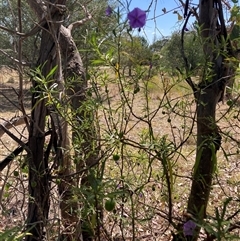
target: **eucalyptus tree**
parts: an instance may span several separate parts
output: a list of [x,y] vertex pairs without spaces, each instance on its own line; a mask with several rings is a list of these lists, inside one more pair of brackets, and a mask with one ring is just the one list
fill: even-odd
[[[183,70],[185,65],[182,56],[181,48],[180,48],[176,46],[181,46],[181,32],[179,31],[173,33],[168,40],[169,41],[164,41],[164,44],[160,52],[164,61],[163,61],[162,65],[164,65],[164,67],[169,68],[173,71],[176,72],[178,68],[182,70]],[[191,70],[194,74],[197,74],[197,71],[204,61],[203,55],[201,49],[202,44],[196,29],[192,29],[187,31],[185,29],[184,38],[184,44],[185,54],[188,60],[188,63]]]
[[[30,198],[28,214],[28,224],[33,235],[28,237],[27,240],[38,240],[43,238],[43,230],[48,218],[49,200],[49,166],[48,162],[49,154],[49,150],[52,144],[51,139],[46,150],[45,147],[45,118],[50,112],[52,129],[51,138],[54,139],[56,153],[54,162],[58,167],[58,175],[60,179],[59,188],[59,194],[62,200],[60,205],[63,224],[66,230],[62,236],[72,240],[81,240],[83,235],[83,240],[91,240],[92,233],[85,229],[88,226],[80,214],[79,200],[72,200],[74,195],[73,191],[77,186],[79,178],[79,174],[86,175],[88,168],[96,165],[99,160],[98,153],[95,141],[96,137],[92,113],[84,108],[86,99],[87,81],[83,64],[79,51],[72,36],[72,32],[79,27],[92,18],[92,16],[87,7],[81,4],[74,5],[74,11],[79,5],[85,16],[82,20],[77,20],[66,25],[68,15],[66,1],[62,0],[37,3],[35,1],[29,0],[28,2],[31,8],[35,13],[39,21],[37,27],[41,34],[41,42],[37,66],[40,66],[40,72],[35,72],[32,79],[34,91],[32,101],[33,108],[31,114],[30,123],[29,144],[30,152],[28,156],[29,164],[29,190]],[[54,102],[47,103],[47,99],[38,94],[42,87],[44,81],[49,89],[55,82],[56,91],[60,94]],[[71,150],[69,136],[69,131],[68,124],[71,124],[72,136],[71,140],[75,154],[73,158],[76,166],[74,169],[73,161],[70,154]],[[69,119],[68,111],[67,103],[70,103],[71,118]],[[84,175],[81,181],[84,185],[86,181]],[[80,228],[84,226],[84,231]],[[85,172],[81,170],[85,168]],[[33,198],[34,202],[30,202]],[[48,106],[50,103],[51,109]],[[77,171],[78,175],[74,174]]]
[[[81,229],[82,223],[86,226],[80,212],[81,200],[72,201],[74,194],[73,189],[77,187],[80,176],[87,176],[88,168],[97,164],[99,160],[95,141],[96,135],[92,119],[93,112],[85,110],[86,93],[88,85],[82,60],[76,44],[72,36],[72,32],[93,18],[87,7],[87,3],[81,4],[75,1],[56,0],[44,1],[38,1],[30,0],[25,3],[20,0],[16,2],[12,1],[2,1],[1,7],[11,11],[5,17],[1,15],[1,27],[6,33],[6,49],[11,47],[7,42],[12,39],[15,45],[16,57],[3,51],[1,52],[19,66],[20,74],[19,88],[22,89],[22,79],[23,63],[29,66],[31,78],[32,102],[31,114],[27,117],[22,98],[19,107],[23,113],[29,133],[28,143],[21,146],[27,150],[29,188],[29,197],[26,229],[32,234],[24,240],[43,240],[47,234],[46,230],[48,225],[50,204],[51,184],[52,180],[59,179],[58,188],[60,200],[61,218],[64,229],[61,236],[72,240],[81,240],[83,235],[85,240],[91,240],[91,234]],[[78,9],[83,15],[80,21],[76,14],[69,14]],[[91,12],[96,15],[99,10],[95,5]],[[106,8],[107,2],[99,9]],[[56,176],[52,176],[54,168]],[[31,42],[27,48],[27,41]],[[50,124],[46,121],[49,117]],[[34,58],[30,58],[34,52]]]
[[[196,158],[193,170],[193,177],[187,208],[187,221],[184,228],[193,231],[190,233],[186,231],[187,238],[194,241],[198,239],[201,225],[206,217],[209,198],[211,191],[214,173],[217,167],[217,153],[221,146],[222,137],[220,128],[217,124],[216,115],[218,104],[223,102],[225,90],[227,83],[231,78],[234,72],[234,65],[230,63],[236,59],[236,53],[229,38],[226,26],[226,20],[224,17],[222,0],[208,0],[210,1],[199,0],[199,7],[198,24],[202,45],[202,50],[204,58],[204,65],[202,65],[202,72],[200,80],[196,85],[190,76],[190,68],[187,56],[184,52],[184,45],[181,46],[186,72],[186,80],[192,89],[196,104],[197,143],[196,144]],[[189,18],[192,14],[196,15],[196,9],[192,8],[185,11],[185,23],[181,35],[183,44],[183,39],[185,28]],[[186,1],[185,9],[188,9],[188,1]],[[175,237],[176,240],[184,240],[180,237]],[[212,240],[216,238],[212,236],[207,240]]]

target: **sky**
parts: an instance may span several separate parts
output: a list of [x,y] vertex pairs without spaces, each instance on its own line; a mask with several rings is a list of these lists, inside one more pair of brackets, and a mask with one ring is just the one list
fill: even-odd
[[[122,0],[130,3],[129,9],[130,11],[136,7],[137,7],[143,10],[147,10],[151,2],[153,2],[152,6],[147,14],[147,20],[146,25],[139,34],[142,35],[151,43],[155,40],[165,37],[170,36],[172,32],[180,29],[183,24],[183,20],[178,22],[178,15],[173,13],[175,9],[183,17],[183,9],[178,0]],[[200,0],[192,0],[191,3],[196,5]],[[193,16],[189,22],[193,22],[195,20]],[[165,15],[162,9],[165,8],[167,13]],[[191,23],[186,27],[191,29]],[[155,16],[155,21],[154,19]]]

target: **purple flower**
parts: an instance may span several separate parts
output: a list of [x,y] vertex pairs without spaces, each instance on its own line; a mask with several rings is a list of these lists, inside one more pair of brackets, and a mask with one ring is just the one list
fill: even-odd
[[105,12],[106,14],[106,16],[109,16],[107,17],[111,16],[111,15],[113,11],[111,7],[109,6],[108,6]]
[[134,8],[130,13],[129,11],[127,18],[128,16],[129,23],[132,28],[139,28],[143,27],[146,23],[146,12],[138,8]]
[[196,227],[196,223],[191,220],[187,221],[185,224],[184,222],[183,228],[183,232],[185,236],[193,236],[194,232],[194,230]]
[[150,71],[151,70],[153,66],[152,62],[150,62],[149,67]]

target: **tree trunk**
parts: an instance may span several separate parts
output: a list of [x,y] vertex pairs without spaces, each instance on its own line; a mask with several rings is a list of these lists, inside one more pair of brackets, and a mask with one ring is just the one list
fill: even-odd
[[221,141],[221,137],[218,131],[218,128],[215,121],[216,113],[216,106],[220,98],[221,98],[222,90],[218,88],[218,85],[215,81],[215,84],[206,86],[200,89],[198,93],[199,97],[196,101],[197,101],[197,144],[196,159],[194,168],[193,179],[190,196],[188,202],[188,207],[187,209],[188,213],[192,214],[194,218],[200,222],[202,221],[206,214],[206,210],[209,198],[214,170],[217,164],[216,161],[216,152],[220,147]]
[[[67,28],[61,25],[60,31],[60,35],[59,41],[63,63],[63,70],[65,83],[67,87],[66,92],[71,98],[71,111],[73,120],[78,117],[76,115],[76,110],[82,105],[84,100],[85,100],[84,96],[86,89],[87,81],[86,83],[85,73],[80,55],[73,39],[71,35],[71,31]],[[61,168],[60,175],[62,175],[61,182],[59,185],[59,194],[62,198],[60,206],[61,210],[62,222],[66,232],[62,233],[62,240],[74,240],[78,241],[82,240],[81,218],[79,204],[78,200],[73,201],[74,191],[73,191],[78,185],[78,179],[76,174],[74,177],[69,177],[69,174],[76,172],[73,160],[69,154],[65,153],[62,160],[60,164]],[[68,132],[68,125],[66,120],[62,119],[63,125],[62,131],[62,135],[64,139],[69,135],[70,135],[70,129]],[[67,140],[63,140],[62,145],[69,149],[70,142],[66,139]],[[72,132],[74,132],[74,128],[79,127],[79,124],[74,127],[74,123],[72,121]],[[72,144],[74,143],[74,139],[72,139]],[[68,230],[70,226],[72,230]]]
[[[216,153],[219,149],[221,144],[221,137],[219,133],[219,129],[216,123],[216,106],[218,102],[223,100],[225,86],[232,70],[225,66],[226,62],[225,59],[227,55],[231,56],[232,53],[230,44],[227,40],[227,34],[223,16],[221,0],[200,0],[199,3],[199,26],[202,26],[201,31],[201,36],[203,40],[203,49],[206,59],[206,67],[204,70],[202,81],[199,83],[197,91],[195,94],[197,109],[197,146],[196,157],[193,176],[193,180],[189,197],[187,211],[195,222],[201,225],[202,221],[206,216],[206,211],[209,199],[214,171],[217,164]],[[197,225],[194,236],[191,240],[196,241],[198,238],[200,229]]]
[[[49,208],[50,204],[49,200],[50,186],[49,174],[48,157],[45,153],[45,128],[46,116],[48,111],[46,107],[46,103],[40,94],[42,90],[40,81],[36,82],[34,76],[32,80],[34,92],[32,96],[32,108],[30,124],[29,141],[29,145],[30,153],[28,153],[29,171],[29,198],[27,222],[27,227],[29,228],[32,235],[25,238],[25,241],[39,241],[44,239],[44,229],[47,225]],[[41,46],[37,66],[41,66],[41,74],[46,77],[49,72],[56,66],[56,48],[51,29],[54,29],[56,34],[60,27],[59,23],[63,16],[59,9],[54,7],[51,5],[51,23],[46,21],[46,23],[43,27],[41,39]]]
[[[76,170],[79,171],[84,168],[93,166],[96,162],[96,158],[93,139],[94,133],[93,123],[92,114],[87,112],[81,108],[82,104],[86,100],[85,95],[87,88],[87,81],[85,77],[85,72],[79,52],[72,37],[71,32],[73,25],[70,25],[68,28],[61,25],[61,21],[55,22],[62,16],[60,10],[64,8],[66,1],[62,0],[57,1],[59,11],[55,11],[53,5],[46,6],[44,5],[40,6],[41,3],[36,4],[35,0],[28,0],[29,4],[38,16],[40,22],[42,22],[42,16],[46,16],[46,25],[42,35],[42,44],[40,52],[40,60],[38,64],[46,63],[44,66],[44,77],[54,67],[53,63],[58,64],[58,78],[64,74],[64,83],[58,83],[66,86],[60,90],[62,91],[66,90],[62,95],[67,94],[71,99],[71,103],[72,129],[68,131],[68,124],[64,117],[57,117],[60,123],[55,123],[58,134],[58,150],[56,156],[56,161],[59,166],[59,174],[61,178],[59,186],[59,194],[61,198],[60,206],[61,210],[62,223],[65,230],[62,234],[61,240],[82,240],[82,231],[81,227],[78,200],[73,201],[74,189],[77,185],[78,181],[77,175],[72,175]],[[38,179],[39,185],[46,188],[48,185],[47,161],[43,166],[44,152],[44,134],[40,144],[35,141],[40,134],[38,133],[28,138],[32,143],[33,152],[29,159],[29,165],[43,169],[41,177],[44,177],[45,183],[42,183],[43,179]],[[32,113],[32,117],[36,116],[32,124],[31,133],[38,131],[44,133],[45,118],[46,114],[45,102],[37,99],[33,97],[33,105],[38,103]],[[72,142],[81,141],[82,161],[78,163],[74,168],[72,157],[70,155],[70,142],[68,138],[69,131],[72,131]],[[44,227],[43,220],[47,220],[47,215],[45,214],[32,221],[42,223],[41,228],[36,228],[35,237],[41,230],[41,234],[37,236],[42,238],[42,231]],[[34,215],[32,210],[39,208],[33,203],[33,207],[29,207],[29,216]],[[43,190],[42,196],[49,200],[49,188],[47,191]],[[34,126],[34,122],[41,121],[42,129]],[[86,233],[83,240],[91,240],[92,238],[90,234]],[[30,189],[31,196],[38,196]],[[86,123],[91,123],[85,128],[81,127]],[[33,149],[38,144],[38,153]],[[30,170],[31,178],[33,178],[33,169]],[[45,110],[41,113],[39,110],[40,107]],[[39,198],[39,202],[43,204],[43,200]],[[49,203],[46,211],[48,214]],[[76,153],[76,158],[79,153]],[[38,160],[37,164],[34,162]],[[81,21],[82,23],[87,20]],[[66,112],[68,107],[66,106]],[[29,223],[31,222],[29,217]]]
[[[42,101],[32,110],[29,140],[29,148],[32,152],[28,154],[29,176],[29,201],[28,208],[27,225],[31,232],[32,236],[27,236],[25,241],[43,240],[43,236],[44,228],[46,224],[48,218],[49,204],[49,191],[48,162],[44,158],[45,128],[45,122],[46,112],[45,101]],[[37,100],[33,98],[33,104]]]
[[[96,131],[94,127],[93,113],[92,113],[84,107],[84,102],[86,101],[87,81],[80,54],[71,35],[70,29],[63,26],[61,26],[60,33],[60,43],[62,56],[68,56],[64,58],[64,78],[70,88],[67,91],[68,95],[71,96],[71,103],[72,125],[72,143],[74,150],[78,150],[75,154],[76,172],[80,172],[84,168],[89,168],[95,165],[97,161],[98,151],[96,147]],[[81,223],[79,227],[82,231],[83,240],[92,240],[93,236],[94,230],[91,229],[91,224],[88,220],[81,217]],[[88,172],[86,172],[81,174],[81,180],[80,182],[80,176],[76,175],[75,183],[79,183],[79,180],[81,185],[90,185],[87,182],[88,176]],[[86,206],[83,208],[87,209],[89,207]]]

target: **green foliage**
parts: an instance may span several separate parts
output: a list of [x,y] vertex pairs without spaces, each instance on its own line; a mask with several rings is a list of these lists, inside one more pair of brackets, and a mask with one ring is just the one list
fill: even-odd
[[221,209],[217,207],[215,209],[215,216],[213,216],[209,217],[208,221],[204,222],[202,226],[206,231],[210,235],[219,241],[224,240],[238,240],[236,239],[240,237],[237,235],[232,234],[228,231],[235,228],[233,223],[226,217],[227,213],[227,209],[229,208],[231,201],[232,203],[232,198],[231,197],[227,198],[223,201],[223,205]]
[[149,65],[152,59],[152,54],[149,48],[147,41],[144,37],[137,37],[129,35],[123,35],[121,38],[121,46],[120,51],[122,55],[120,65],[124,66],[123,67],[123,68],[128,66],[129,67],[141,65]]
[[[181,33],[177,32],[173,33],[169,40],[164,44],[160,53],[162,56],[162,65],[166,68],[175,72],[176,72],[176,68],[180,68],[183,71],[185,68],[185,64],[181,50],[180,45],[181,47]],[[184,35],[184,50],[188,63],[193,74],[198,74],[198,70],[202,64],[203,62],[203,53],[202,51],[200,38],[195,30],[187,32]]]
[[232,7],[231,12],[230,21],[232,21],[236,22],[236,25],[240,25],[240,6],[237,5],[237,2],[234,2],[234,6]]
[[[9,32],[1,30],[0,35],[1,45],[1,49],[3,50],[10,56],[3,55],[5,54],[0,53],[0,65],[4,64],[5,65],[12,66],[16,68],[16,63],[8,57],[11,56],[16,59],[19,59],[17,54],[19,43],[19,39],[17,35]],[[0,10],[2,14],[0,16],[0,25],[14,32],[16,29],[19,33],[18,13],[18,9],[17,2],[13,0],[2,0],[0,3]],[[35,48],[39,46],[39,37],[34,36],[30,36],[20,43],[22,43],[23,60],[27,62],[34,62],[37,60]],[[21,1],[21,22],[22,28],[21,33],[28,33],[32,28],[36,24],[34,18],[34,14],[31,10],[27,2],[25,1]]]
[[21,228],[17,227],[13,227],[15,228],[12,228],[2,232],[1,230],[0,235],[0,241],[18,241],[22,240],[25,236],[32,235],[26,231],[27,232],[21,232]]

